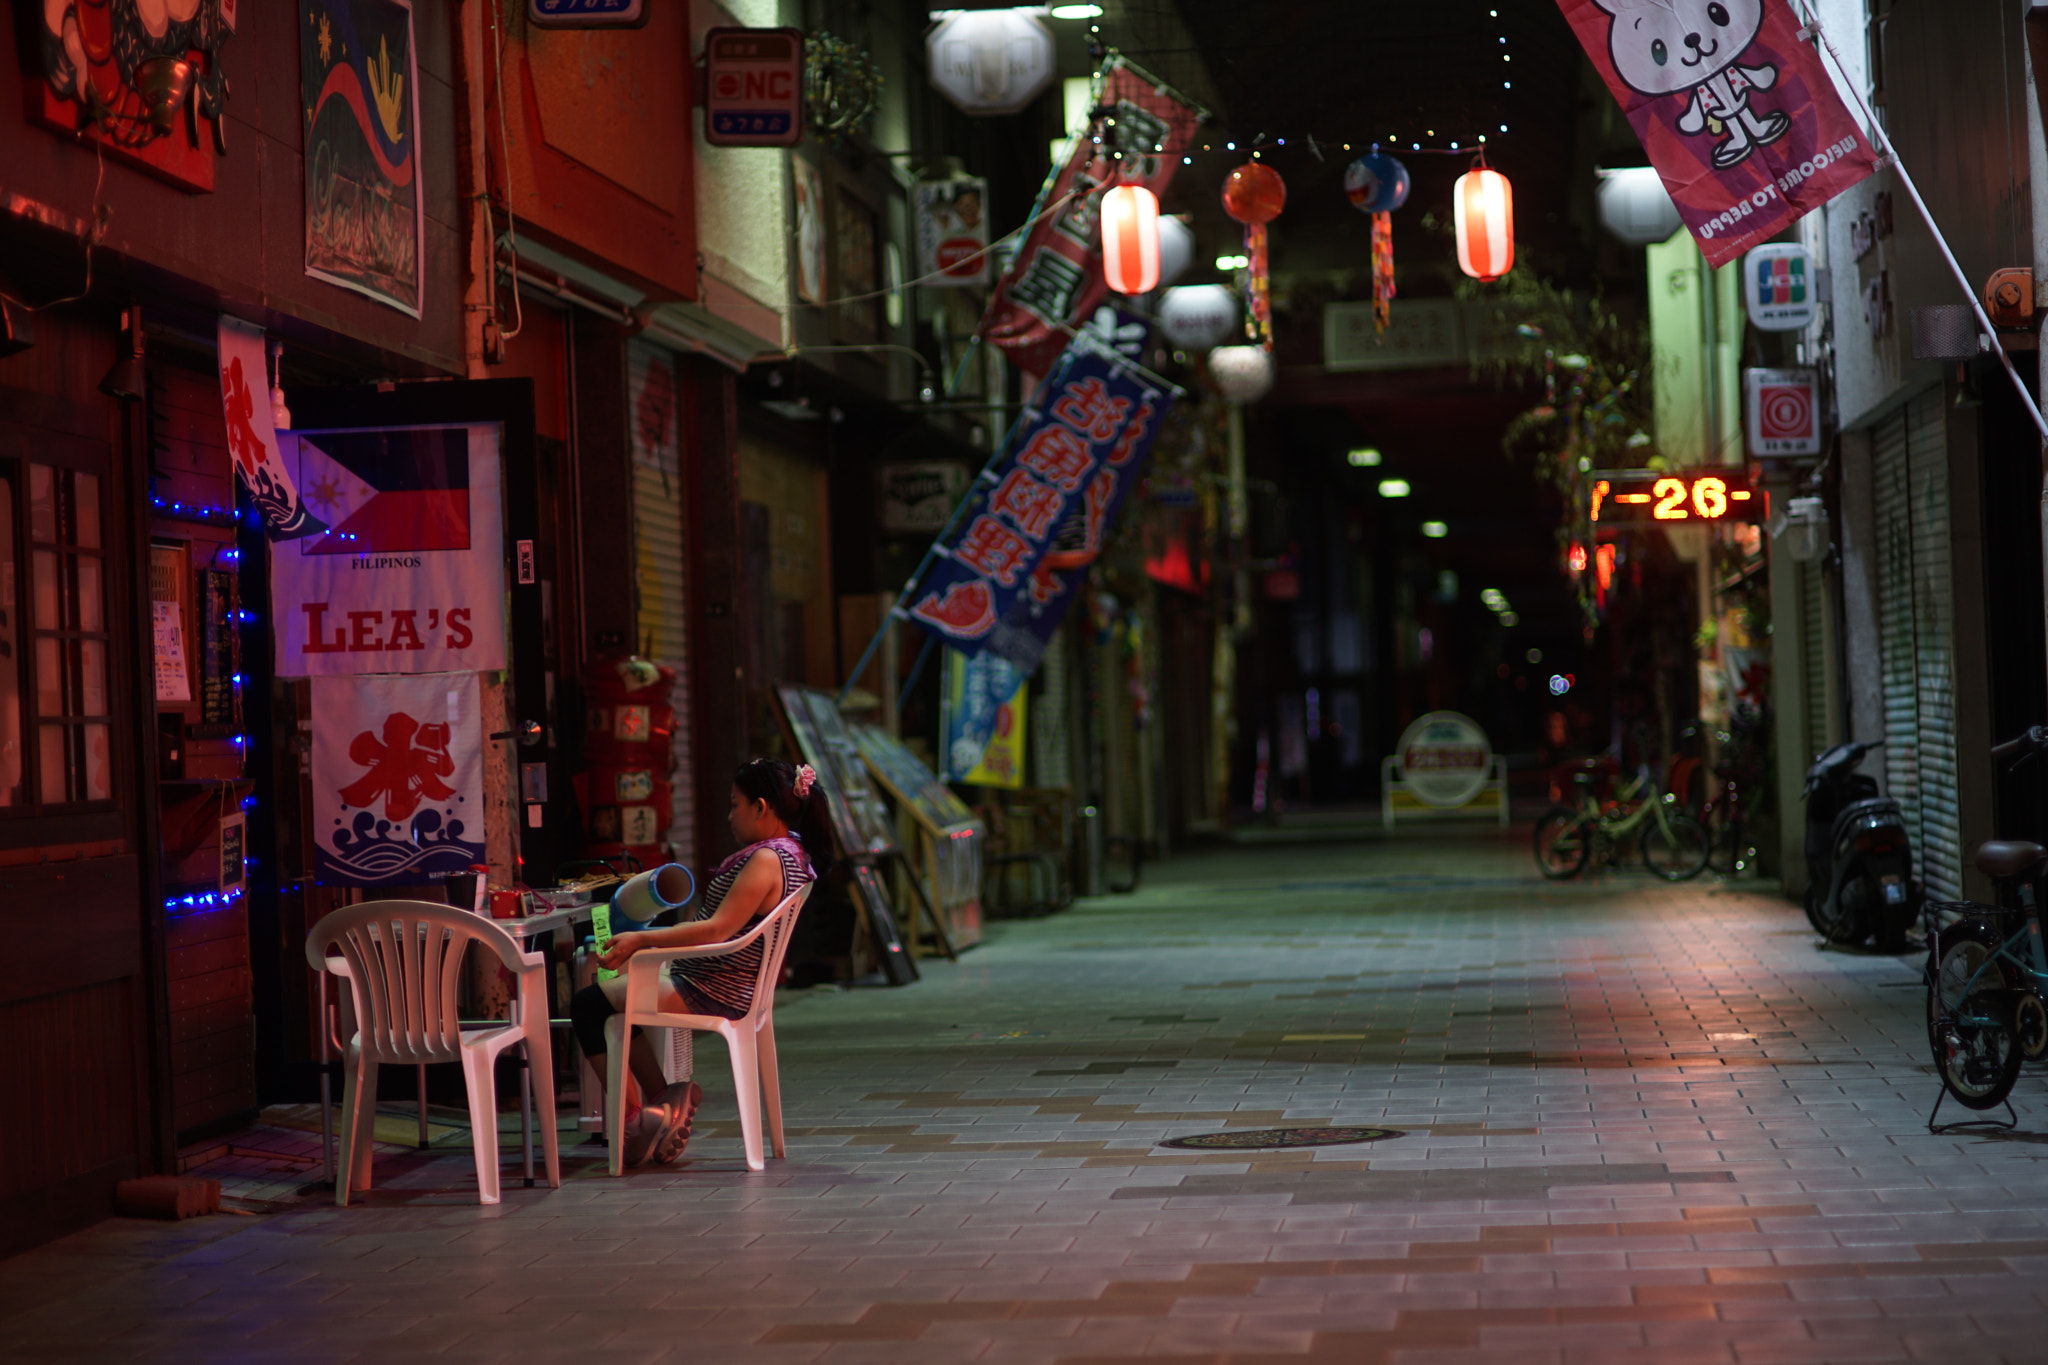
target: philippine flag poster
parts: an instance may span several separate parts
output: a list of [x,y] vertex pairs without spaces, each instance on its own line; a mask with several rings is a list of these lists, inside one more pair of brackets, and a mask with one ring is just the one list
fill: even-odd
[[480,671],[505,667],[505,570],[500,489],[499,431],[495,423],[447,426],[288,432],[280,435],[302,499],[328,529],[276,547],[272,555],[273,632],[279,676]]
[[313,736],[311,776],[316,875],[327,884],[371,887],[408,885],[445,879],[485,860],[481,703],[478,679],[474,673],[320,677],[312,680]]

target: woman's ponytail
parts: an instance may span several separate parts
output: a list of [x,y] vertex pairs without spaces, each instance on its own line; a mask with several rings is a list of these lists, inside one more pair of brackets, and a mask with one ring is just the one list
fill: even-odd
[[815,875],[823,880],[833,864],[832,835],[826,798],[815,772],[807,764],[800,768],[778,760],[762,758],[743,764],[735,774],[734,785],[748,799],[764,801],[799,839]]

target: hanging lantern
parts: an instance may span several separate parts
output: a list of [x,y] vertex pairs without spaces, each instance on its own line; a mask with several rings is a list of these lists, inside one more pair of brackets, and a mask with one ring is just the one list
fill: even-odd
[[1657,169],[1645,166],[1604,172],[1596,194],[1601,223],[1619,239],[1632,247],[1667,241],[1682,226],[1679,215]]
[[1159,286],[1172,286],[1193,265],[1196,246],[1193,230],[1180,217],[1164,214],[1158,218],[1160,267]]
[[1397,210],[1404,205],[1410,195],[1411,181],[1407,168],[1397,159],[1380,153],[1375,143],[1372,153],[1351,163],[1344,175],[1344,191],[1349,202],[1362,212],[1377,214]]
[[1272,387],[1275,379],[1274,362],[1269,350],[1262,346],[1245,345],[1217,348],[1209,355],[1209,369],[1220,393],[1228,402],[1249,403],[1263,397]]
[[1246,225],[1246,329],[1247,337],[1269,350],[1272,344],[1270,316],[1270,288],[1266,225],[1283,210],[1286,196],[1284,181],[1271,167],[1255,161],[1231,170],[1222,192],[1223,205],[1232,218]]
[[1483,154],[1454,185],[1454,219],[1459,267],[1465,274],[1486,283],[1497,279],[1510,271],[1513,263],[1513,220],[1511,187],[1505,177],[1484,164]]
[[1144,294],[1157,287],[1160,275],[1160,235],[1157,197],[1141,186],[1119,185],[1103,194],[1100,215],[1105,278],[1111,291],[1126,295]]
[[1191,350],[1205,350],[1217,346],[1238,329],[1239,309],[1235,291],[1223,284],[1203,285],[1177,286],[1166,290],[1160,302],[1158,318],[1161,332],[1176,346]]

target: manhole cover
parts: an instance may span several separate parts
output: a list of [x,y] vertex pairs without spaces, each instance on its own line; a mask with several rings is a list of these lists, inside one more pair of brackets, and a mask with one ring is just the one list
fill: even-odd
[[1195,1150],[1294,1148],[1362,1143],[1403,1136],[1402,1131],[1369,1127],[1293,1127],[1288,1128],[1250,1129],[1197,1135],[1164,1141],[1159,1146]]

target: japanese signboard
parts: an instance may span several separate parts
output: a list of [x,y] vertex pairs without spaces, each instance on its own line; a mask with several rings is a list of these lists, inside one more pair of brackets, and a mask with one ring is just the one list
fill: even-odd
[[278,547],[271,558],[272,632],[279,676],[498,670],[506,664],[505,617],[506,578],[500,493],[499,429],[493,424],[448,426],[291,432],[285,437],[286,457],[309,501],[328,521],[324,532]]
[[528,19],[535,27],[563,29],[586,28],[637,28],[645,25],[648,19],[647,0],[528,0]]
[[802,140],[803,36],[800,30],[787,28],[713,28],[706,33],[705,140],[716,146],[794,146]]
[[1746,424],[1750,453],[1757,456],[1808,456],[1820,454],[1822,442],[1817,372],[1811,369],[1774,369],[1752,368],[1744,371]]
[[1465,805],[1481,792],[1492,770],[1492,754],[1487,734],[1475,721],[1457,712],[1435,711],[1418,718],[1405,731],[1398,744],[1399,763],[1406,790],[1430,808],[1451,809]]
[[918,182],[914,188],[915,234],[917,255],[916,274],[925,287],[985,286],[989,278],[988,228],[985,213],[986,181],[978,178],[958,177],[946,180]]
[[1742,468],[1720,468],[1670,471],[1638,470],[1597,471],[1593,474],[1588,504],[1589,520],[1600,525],[1637,522],[1667,523],[1706,522],[1755,523],[1767,519],[1768,495],[1754,487]]
[[[965,653],[988,651],[1030,673],[1099,550],[1115,513],[1132,485],[1173,401],[1174,392],[1127,361],[1091,329],[1078,336],[1036,391],[1035,405],[1024,413],[1007,455],[985,476],[957,529],[909,599],[908,617]],[[1122,318],[1112,331],[1118,334],[1143,324]]]
[[950,648],[945,651],[945,671],[941,695],[942,775],[946,780],[1010,788],[1023,786],[1025,692],[1026,671],[990,653],[966,654]]
[[960,464],[941,461],[885,463],[879,467],[880,525],[885,534],[936,533],[944,528],[948,517],[966,490],[971,475],[968,468]]
[[396,886],[443,880],[485,860],[482,746],[484,742],[478,678],[471,673],[322,677],[312,683],[313,741],[311,760],[312,812],[316,877],[326,885]]
[[1021,113],[1052,81],[1057,67],[1053,31],[1035,14],[1023,8],[961,9],[946,14],[927,36],[928,71],[932,85],[970,116]]
[[1588,55],[1623,109],[1709,265],[1719,267],[1862,180],[1876,168],[1872,149],[1803,31],[1789,0],[1557,0]]
[[1203,114],[1118,61],[1111,62],[1103,76],[1097,101],[1114,112],[1103,124],[1101,143],[1077,136],[1067,162],[1057,168],[1040,201],[1043,216],[1030,226],[1009,269],[999,280],[978,332],[1026,373],[1043,374],[1058,360],[1078,320],[1089,317],[1108,291],[1101,267],[1098,194],[1081,191],[1083,176],[1091,187],[1111,181],[1142,186],[1163,195]]
[[416,98],[418,87],[412,7],[403,0],[300,0],[299,43],[304,146],[305,270],[308,275],[370,297],[417,318],[422,315],[424,202],[421,191]]
[[1742,269],[1746,310],[1750,321],[1763,331],[1796,331],[1811,324],[1819,312],[1816,273],[1810,252],[1802,245],[1794,243],[1773,243],[1753,249],[1745,258]]
[[248,492],[272,540],[289,540],[326,532],[327,524],[308,513],[282,457],[270,399],[264,332],[223,314],[217,325],[217,355],[226,439],[237,476]]

